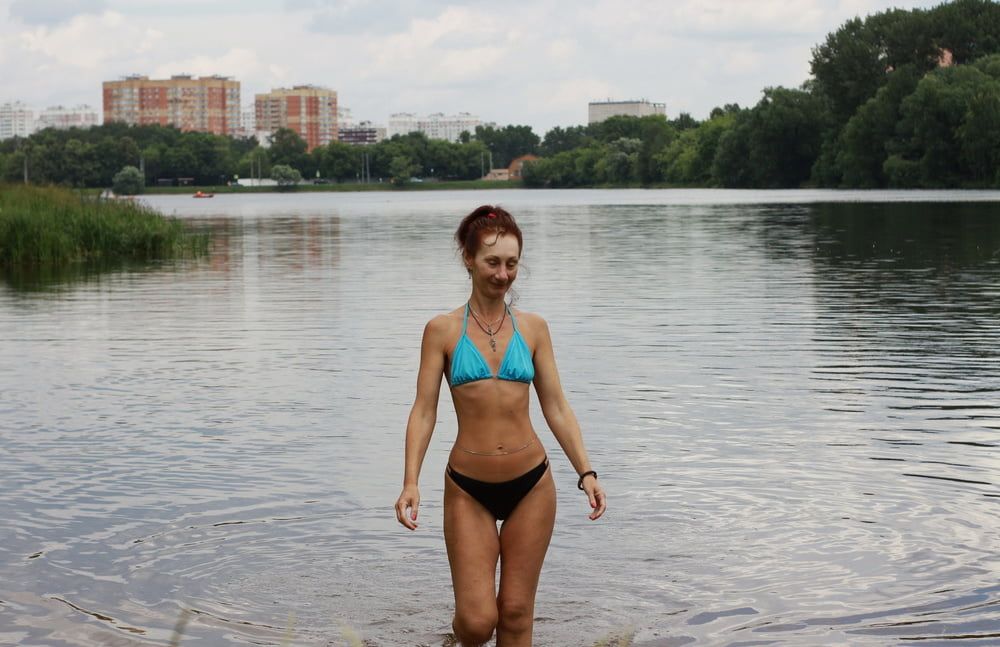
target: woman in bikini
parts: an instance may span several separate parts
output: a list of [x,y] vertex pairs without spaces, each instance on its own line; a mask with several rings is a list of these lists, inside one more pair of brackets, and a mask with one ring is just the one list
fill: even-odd
[[[433,318],[424,328],[416,397],[406,429],[404,486],[395,506],[398,521],[410,530],[416,529],[419,503],[418,477],[436,420],[441,377],[448,380],[458,420],[458,434],[446,470],[444,498],[444,532],[453,582],[456,608],[452,629],[463,646],[483,645],[496,631],[498,647],[531,646],[535,594],[543,561],[552,533],[556,507],[555,488],[545,451],[532,426],[529,415],[529,384],[533,383],[546,421],[579,476],[577,485],[589,499],[592,521],[604,515],[606,495],[591,467],[576,418],[562,391],[546,321],[537,315],[513,310],[504,299],[517,275],[523,236],[511,215],[499,207],[482,206],[465,217],[454,236],[473,284],[469,302],[452,312]],[[496,584],[496,565],[500,562],[499,591]]]

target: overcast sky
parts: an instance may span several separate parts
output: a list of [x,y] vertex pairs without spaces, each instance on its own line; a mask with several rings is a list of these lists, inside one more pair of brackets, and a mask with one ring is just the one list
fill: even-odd
[[811,49],[848,19],[892,8],[934,7],[940,1],[820,0],[532,0],[446,2],[442,0],[243,0],[236,2],[193,0],[0,0],[0,103],[19,100],[37,108],[85,103],[101,109],[101,82],[134,73],[161,79],[173,74],[226,75],[241,81],[243,104],[252,104],[254,94],[299,83],[331,87],[355,118],[385,123],[392,112],[469,112],[498,124],[528,124],[541,136],[551,127],[586,123],[589,100],[642,98],[665,103],[669,118],[685,111],[702,120],[713,107],[734,102],[746,107],[757,102],[765,86],[796,87],[808,78]]

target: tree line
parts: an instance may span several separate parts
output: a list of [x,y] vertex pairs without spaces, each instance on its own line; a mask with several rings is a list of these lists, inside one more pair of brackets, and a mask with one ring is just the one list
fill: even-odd
[[145,184],[183,179],[197,185],[218,185],[239,178],[271,178],[276,166],[281,173],[288,166],[307,179],[318,177],[339,182],[356,181],[369,177],[375,180],[424,175],[449,179],[472,179],[481,177],[490,152],[486,143],[470,136],[458,143],[429,139],[418,132],[397,137],[376,144],[364,146],[335,142],[307,151],[307,143],[291,129],[280,129],[271,136],[269,146],[263,146],[254,138],[235,138],[198,132],[183,132],[171,126],[130,126],[119,122],[82,129],[45,129],[25,138],[13,138],[0,142],[0,180],[22,181],[26,174],[30,182],[83,187],[106,187],[111,185],[115,175],[127,166],[142,168]]
[[27,167],[32,181],[80,186],[108,186],[121,167],[142,165],[147,184],[165,178],[190,177],[198,184],[214,184],[238,177],[270,177],[273,166],[288,167],[307,179],[319,177],[342,182],[374,178],[405,180],[413,176],[458,179],[477,179],[491,166],[506,167],[515,156],[531,153],[542,157],[523,168],[527,186],[703,186],[765,188],[810,186],[866,188],[899,187],[1000,187],[1000,4],[987,0],[957,0],[929,9],[895,9],[847,21],[812,50],[811,77],[799,88],[767,87],[756,105],[745,109],[732,103],[714,109],[702,122],[682,113],[676,119],[616,117],[588,126],[554,127],[540,139],[529,126],[478,127],[453,144],[411,132],[367,147],[334,142],[307,152],[305,142],[291,130],[277,130],[266,149],[254,139],[235,139],[162,127],[107,124],[85,130],[44,130],[25,139],[0,142],[0,178],[18,181]]
[[1000,5],[986,0],[958,0],[927,10],[892,10],[848,21],[812,51],[811,78],[798,88],[767,88],[757,105],[745,109],[733,104],[714,109],[706,120],[699,122],[683,115],[671,122],[653,117],[638,119],[615,118],[601,125],[548,133],[541,149],[563,149],[525,168],[525,182],[532,186],[573,186],[617,184],[767,188],[811,186],[855,188],[1000,187]]

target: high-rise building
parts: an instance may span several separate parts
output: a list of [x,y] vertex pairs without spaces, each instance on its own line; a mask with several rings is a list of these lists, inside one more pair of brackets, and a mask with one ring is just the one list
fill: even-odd
[[338,141],[350,144],[374,144],[384,140],[387,132],[386,127],[376,125],[367,120],[358,121],[353,118],[349,109],[340,106],[338,113]]
[[245,104],[241,107],[240,114],[240,124],[235,133],[235,137],[246,138],[254,136],[256,131],[255,122],[255,106],[252,104]]
[[34,131],[35,125],[34,111],[25,104],[19,101],[0,104],[0,140],[8,139],[14,137],[27,137]]
[[415,132],[421,132],[431,139],[441,139],[453,142],[458,142],[462,132],[468,132],[473,135],[476,127],[483,124],[477,116],[462,112],[452,116],[447,116],[441,113],[436,113],[421,117],[411,113],[396,113],[391,115],[388,124],[388,137]]
[[46,108],[39,113],[36,124],[38,129],[51,128],[62,129],[75,128],[87,128],[99,125],[99,115],[96,109],[89,105],[82,104],[69,108],[62,106],[54,106]]
[[164,80],[152,80],[145,76],[135,75],[116,81],[103,82],[103,102],[104,122],[123,122],[134,125],[171,125],[185,131],[195,131],[234,136],[238,133],[240,126],[240,82],[227,77],[217,76],[195,78],[189,75],[176,75]]
[[310,151],[318,146],[322,146],[337,140],[338,127],[337,114],[337,91],[310,85],[301,85],[290,89],[282,88],[274,89],[268,93],[255,95],[256,131],[272,133],[280,128],[288,128],[296,132],[305,140]]
[[605,101],[593,102],[588,103],[588,124],[601,122],[613,116],[626,116],[641,117],[653,115],[661,115],[665,117],[666,113],[664,103],[652,103],[646,100],[613,101],[609,99]]

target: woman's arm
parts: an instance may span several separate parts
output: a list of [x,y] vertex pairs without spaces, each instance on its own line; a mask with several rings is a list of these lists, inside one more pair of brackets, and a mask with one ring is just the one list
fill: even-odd
[[[534,353],[535,374],[534,383],[542,411],[548,425],[568,458],[578,474],[583,474],[592,470],[577,419],[564,394],[557,370],[551,338],[547,324],[541,317],[531,315],[536,341]],[[590,517],[593,521],[602,516],[606,508],[606,495],[595,474],[583,478],[582,484],[593,509]]]
[[445,348],[444,341],[448,327],[445,317],[435,317],[425,327],[421,347],[421,358],[418,372],[416,397],[408,419],[405,444],[405,466],[402,492],[395,506],[398,521],[411,530],[415,530],[420,498],[418,486],[419,475],[424,458],[436,422],[438,401],[444,366]]

